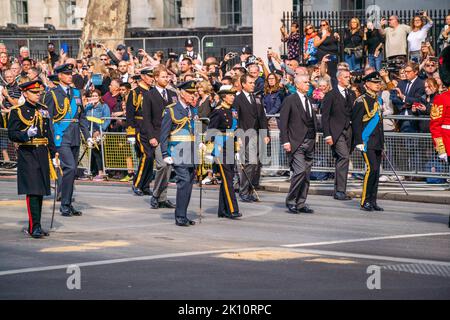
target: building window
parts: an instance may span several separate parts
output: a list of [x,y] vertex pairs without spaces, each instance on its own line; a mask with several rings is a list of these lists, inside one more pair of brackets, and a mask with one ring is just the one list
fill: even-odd
[[12,16],[16,18],[16,23],[19,25],[27,25],[28,23],[28,1],[26,0],[13,0],[11,4],[12,4]]
[[182,25],[181,11],[182,5],[182,0],[168,0],[164,1],[164,13],[165,17],[164,21],[165,23],[165,27],[181,27]]
[[75,14],[76,2],[75,0],[60,0],[59,2],[60,26],[65,27],[67,27],[72,26],[76,24]]
[[341,10],[361,10],[365,9],[365,0],[341,0]]
[[241,0],[220,0],[220,16],[221,26],[240,26],[242,23],[242,11]]
[[293,0],[293,12],[297,12],[297,14],[300,10],[300,0]]

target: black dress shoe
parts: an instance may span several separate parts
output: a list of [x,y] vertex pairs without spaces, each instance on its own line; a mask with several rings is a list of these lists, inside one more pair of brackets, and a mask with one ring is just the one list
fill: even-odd
[[152,196],[150,200],[150,205],[152,209],[158,209],[159,207],[159,205],[158,198],[157,198],[153,196]]
[[61,206],[60,209],[61,216],[68,217],[72,217],[73,215],[71,210],[69,206]]
[[334,196],[334,199],[339,200],[351,200],[352,198],[344,193],[345,192],[336,192]]
[[135,188],[133,185],[132,190],[133,191],[135,195],[139,196],[143,196],[144,194],[142,190],[138,188]]
[[36,227],[30,235],[32,237],[37,239],[39,238],[43,238],[44,236],[40,227]]
[[368,211],[373,211],[374,209],[372,205],[368,202],[366,202],[361,206],[361,210]]
[[76,209],[71,205],[69,207],[73,216],[81,216],[82,214],[82,212]]
[[176,218],[175,224],[178,226],[186,226],[186,227],[191,225],[195,225],[195,222],[186,218],[178,218],[177,220]]
[[152,190],[148,189],[143,189],[142,191],[144,195],[152,195]]
[[176,208],[176,205],[169,200],[165,200],[167,201],[159,202],[159,207],[166,208],[170,208],[172,209]]
[[296,214],[300,213],[299,212],[295,205],[287,205],[287,207],[290,213]]
[[242,217],[242,214],[239,212],[234,212],[231,214],[231,218],[233,219]]
[[298,210],[299,213],[303,213],[312,214],[314,213],[314,210],[305,205],[305,206],[299,209]]
[[218,217],[221,218],[225,218],[226,217],[226,213],[225,213],[221,212],[223,213],[218,213]]
[[384,209],[376,204],[377,203],[372,203],[373,210],[376,211],[384,211]]

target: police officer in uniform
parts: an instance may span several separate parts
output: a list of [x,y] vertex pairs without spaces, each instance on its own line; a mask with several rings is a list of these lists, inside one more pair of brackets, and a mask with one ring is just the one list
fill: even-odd
[[[178,103],[169,105],[165,109],[161,126],[161,133],[160,140],[163,159],[166,163],[173,166],[176,174],[177,192],[176,197],[175,220],[176,225],[181,226],[187,226],[194,225],[195,222],[187,218],[187,209],[190,201],[195,173],[195,155],[197,151],[194,147],[195,140],[193,119],[194,113],[192,109],[194,98],[194,93],[197,91],[195,81],[190,80],[177,86],[180,91]],[[199,148],[206,148],[202,143]]]
[[354,142],[357,150],[361,151],[366,167],[366,171],[363,183],[363,190],[360,204],[362,210],[369,211],[383,211],[383,209],[377,205],[377,195],[381,161],[384,148],[384,137],[382,113],[381,107],[382,101],[378,94],[380,92],[382,79],[378,72],[372,72],[361,79],[365,82],[366,93],[356,99],[352,115],[352,127],[354,135]]
[[[231,85],[222,85],[218,93],[223,101],[210,113],[210,121],[208,129],[212,135],[211,140],[214,144],[213,155],[218,166],[222,179],[222,183],[220,187],[219,200],[218,217],[224,217],[232,219],[237,218],[242,216],[239,209],[233,186],[234,168],[235,159],[239,161],[238,144],[234,133],[237,128],[237,114],[232,108],[236,92]],[[217,129],[211,132],[210,129]]]
[[[137,173],[135,173],[133,181],[132,190],[137,196],[150,195],[150,182],[152,175],[153,166],[152,155],[152,150],[149,137],[147,137],[145,126],[148,126],[143,119],[144,100],[143,97],[144,92],[148,92],[151,88],[153,81],[153,71],[149,68],[141,69],[141,80],[136,88],[132,90],[128,96],[126,107],[126,116],[127,128],[126,130],[128,142],[135,146],[135,148],[138,158],[140,159]],[[147,122],[151,120],[148,118]]]
[[9,139],[19,145],[17,152],[18,164],[17,176],[18,190],[18,194],[25,194],[26,198],[29,221],[28,234],[34,238],[41,238],[48,235],[48,232],[44,231],[41,226],[41,217],[43,196],[50,195],[50,179],[55,179],[56,175],[51,160],[56,154],[56,149],[51,132],[51,120],[47,108],[43,104],[39,103],[41,93],[43,92],[43,84],[39,79],[21,84],[20,87],[26,100],[24,104],[13,108],[10,113],[8,125],[8,133]]
[[60,157],[63,174],[61,181],[61,201],[60,212],[62,216],[70,217],[73,216],[81,216],[82,212],[74,208],[72,204],[72,200],[74,185],[78,162],[81,140],[80,133],[80,129],[88,147],[92,148],[94,143],[91,137],[89,137],[89,125],[84,113],[81,94],[79,90],[72,87],[72,77],[74,66],[73,64],[64,64],[55,68],[55,73],[58,74],[59,81],[59,85],[52,89],[45,95],[44,102],[48,107],[49,113],[53,120],[53,131],[55,144]]
[[183,59],[188,58],[192,60],[199,60],[200,64],[204,64],[203,63],[202,59],[198,52],[195,52],[194,49],[193,43],[191,39],[187,39],[185,42],[185,45],[186,51],[181,54],[179,58],[179,64]]

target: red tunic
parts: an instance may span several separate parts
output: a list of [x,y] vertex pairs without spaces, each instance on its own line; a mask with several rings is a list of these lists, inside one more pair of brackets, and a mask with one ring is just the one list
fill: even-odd
[[439,155],[444,154],[450,155],[450,91],[448,91],[436,96],[433,103],[430,115],[431,120],[430,123],[430,130],[435,147]]

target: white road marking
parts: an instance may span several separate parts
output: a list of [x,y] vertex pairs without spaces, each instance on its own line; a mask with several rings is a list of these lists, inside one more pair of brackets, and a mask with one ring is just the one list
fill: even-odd
[[421,237],[435,236],[444,235],[450,235],[450,232],[444,232],[440,233],[415,234],[397,235],[377,237],[366,238],[341,240],[310,243],[306,243],[292,244],[282,245],[282,247],[293,248],[302,247],[319,246],[337,244],[350,243],[363,242],[383,240],[398,239],[412,238]]
[[333,256],[351,258],[366,259],[370,260],[385,261],[406,263],[421,264],[427,264],[445,266],[450,267],[450,262],[442,261],[429,260],[406,258],[395,257],[375,255],[362,254],[343,252],[323,250],[307,249],[294,249],[292,250],[301,253],[317,254],[318,255]]

